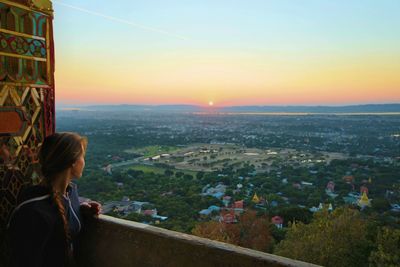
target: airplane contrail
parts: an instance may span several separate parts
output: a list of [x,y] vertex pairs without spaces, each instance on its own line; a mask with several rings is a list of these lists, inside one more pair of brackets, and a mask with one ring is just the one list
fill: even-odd
[[137,28],[148,31],[155,32],[174,37],[183,40],[188,40],[188,38],[184,36],[176,34],[166,31],[162,29],[151,27],[143,25],[126,20],[111,16],[103,14],[93,11],[89,10],[79,7],[71,5],[55,0],[53,0],[53,3],[56,3],[63,6],[83,12],[89,14],[107,19],[113,21],[121,23]]

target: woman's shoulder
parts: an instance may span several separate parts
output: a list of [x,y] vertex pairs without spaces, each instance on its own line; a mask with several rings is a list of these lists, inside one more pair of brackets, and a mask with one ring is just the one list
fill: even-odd
[[75,183],[70,182],[68,185],[67,190],[68,195],[72,198],[75,199],[75,197],[78,201],[79,196],[77,186]]
[[18,197],[18,204],[21,204],[28,201],[32,202],[36,200],[36,201],[50,197],[50,191],[48,187],[41,185],[32,185],[34,186],[25,187],[27,188],[23,189]]
[[77,191],[77,185],[75,183],[71,182],[68,184],[67,190],[70,190]]
[[10,217],[10,222],[14,217],[25,218],[36,218],[47,221],[53,221],[55,211],[54,206],[52,203],[51,197],[49,189],[45,187],[40,185],[32,186],[23,189],[18,198],[18,203]]

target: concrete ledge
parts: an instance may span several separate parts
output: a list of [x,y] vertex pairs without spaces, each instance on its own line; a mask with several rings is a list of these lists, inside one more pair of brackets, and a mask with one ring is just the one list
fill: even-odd
[[301,262],[278,256],[198,237],[138,223],[115,218],[109,216],[101,215],[99,219],[88,221],[86,229],[82,234],[81,246],[77,250],[79,266],[92,267],[117,267],[140,266],[189,266],[193,267],[202,266],[218,267],[222,266],[241,267],[249,266],[253,267],[262,266],[317,266],[312,264]]

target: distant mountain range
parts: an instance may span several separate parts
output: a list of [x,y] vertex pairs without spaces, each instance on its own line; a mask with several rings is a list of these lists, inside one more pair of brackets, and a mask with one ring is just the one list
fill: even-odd
[[225,107],[223,110],[226,112],[285,112],[290,113],[294,112],[299,113],[363,113],[396,112],[400,112],[400,104],[368,104],[364,105],[360,105],[338,106],[247,106],[229,107]]
[[396,104],[369,104],[359,105],[337,106],[239,106],[217,107],[204,107],[192,105],[102,105],[82,106],[71,108],[59,107],[60,110],[70,109],[98,111],[143,111],[166,112],[207,112],[209,111],[225,113],[400,113],[400,104],[394,103]]

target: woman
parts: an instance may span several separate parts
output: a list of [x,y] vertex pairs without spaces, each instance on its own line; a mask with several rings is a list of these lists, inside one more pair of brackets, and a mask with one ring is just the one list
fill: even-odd
[[74,264],[73,255],[77,237],[82,227],[80,211],[97,215],[100,211],[100,206],[97,202],[79,203],[76,185],[72,183],[72,179],[79,179],[82,175],[85,164],[84,158],[87,144],[87,140],[74,133],[56,133],[45,138],[39,153],[39,161],[42,173],[42,179],[39,185],[28,188],[20,195],[18,205],[12,213],[9,224],[11,252],[11,262],[16,266],[70,266]]

